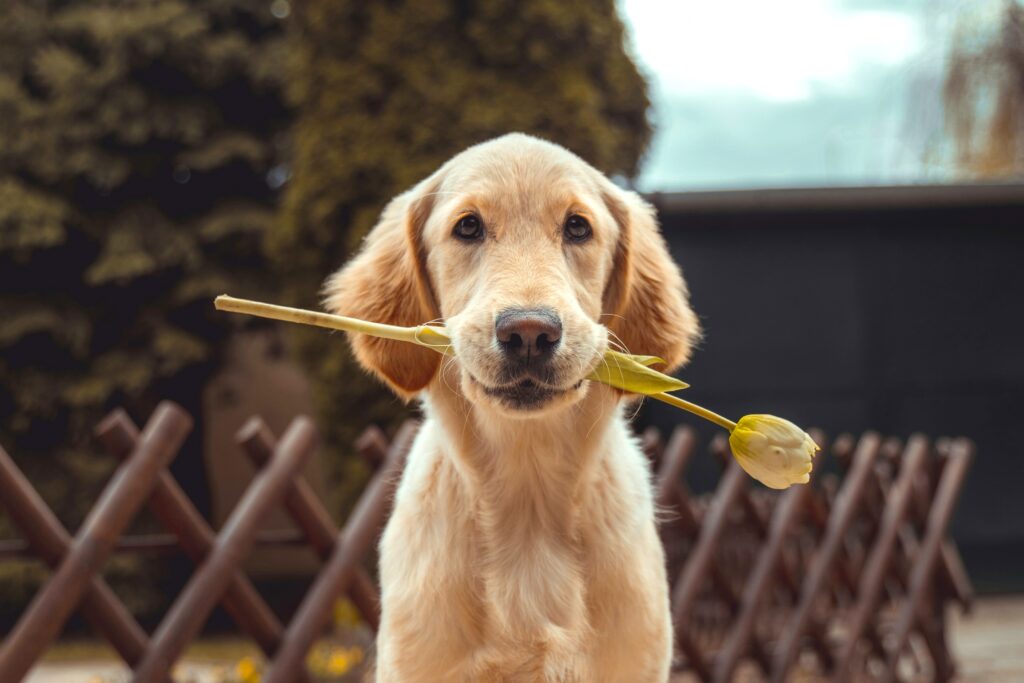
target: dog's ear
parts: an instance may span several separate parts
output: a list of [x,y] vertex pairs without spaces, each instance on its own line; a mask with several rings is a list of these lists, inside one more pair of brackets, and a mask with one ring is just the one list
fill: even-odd
[[[377,223],[367,236],[358,254],[326,281],[324,307],[332,313],[370,321],[403,326],[419,325],[440,317],[430,286],[422,244],[422,230],[432,208],[436,179],[429,179],[389,202]],[[384,380],[402,398],[408,399],[427,386],[438,371],[442,355],[413,344],[351,333],[349,338],[357,358],[362,365]]]
[[693,346],[700,337],[699,321],[689,304],[688,290],[679,267],[672,258],[657,225],[654,208],[633,192],[623,190],[606,181],[602,184],[604,201],[620,228],[620,237],[615,256],[612,275],[604,294],[604,309],[609,315],[603,321],[630,353],[659,356],[667,361],[667,372],[677,368],[688,360]]

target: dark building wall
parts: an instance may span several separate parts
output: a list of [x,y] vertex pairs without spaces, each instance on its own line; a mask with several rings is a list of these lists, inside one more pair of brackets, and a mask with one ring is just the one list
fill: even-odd
[[[965,435],[977,442],[977,455],[952,527],[973,577],[982,590],[1024,589],[1024,279],[1024,186],[862,189],[656,196],[664,231],[690,285],[693,305],[705,327],[705,340],[681,376],[692,384],[688,397],[734,418],[750,412],[770,412],[834,433],[869,429],[904,437],[917,430],[933,436]],[[667,428],[681,417],[673,408],[652,402],[646,405],[640,420]],[[698,488],[714,481],[711,458],[698,458],[694,475]],[[714,430],[694,419],[693,423],[709,436]]]

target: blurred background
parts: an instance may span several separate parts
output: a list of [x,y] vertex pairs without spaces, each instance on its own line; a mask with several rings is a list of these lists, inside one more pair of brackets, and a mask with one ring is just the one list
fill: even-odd
[[[1018,437],[1024,395],[1021,308],[1024,287],[1024,6],[1017,0],[716,0],[573,0],[387,0],[4,0],[0,16],[0,441],[70,529],[77,526],[116,465],[91,442],[91,429],[108,410],[121,405],[140,423],[164,397],[182,403],[199,422],[172,470],[206,516],[220,525],[251,477],[231,438],[248,414],[261,413],[278,433],[297,412],[314,414],[325,439],[309,472],[337,518],[343,520],[370,473],[351,443],[370,422],[391,430],[412,411],[359,371],[340,337],[214,313],[211,300],[219,293],[314,308],[322,280],[350,256],[386,201],[469,145],[512,130],[533,133],[564,145],[656,204],[674,254],[684,269],[707,334],[685,376],[693,399],[730,415],[767,411],[831,431],[966,435],[979,451],[953,527],[970,572],[980,591],[1024,591],[1024,468]],[[189,573],[186,561],[118,556],[107,577],[142,620],[152,624]],[[47,574],[37,563],[0,564],[0,627],[8,627]],[[310,571],[311,557],[255,557],[254,570],[287,594],[287,579]],[[636,423],[669,427],[685,416],[648,404]],[[711,462],[694,463],[694,487],[715,481]],[[0,540],[17,536],[0,514]],[[156,527],[144,514],[132,529]]]

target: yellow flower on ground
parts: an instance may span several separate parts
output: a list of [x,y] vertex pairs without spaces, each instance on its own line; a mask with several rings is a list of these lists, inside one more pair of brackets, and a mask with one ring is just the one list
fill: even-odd
[[348,672],[353,665],[358,662],[352,657],[350,651],[346,649],[339,649],[332,652],[330,656],[326,667],[328,674],[335,676],[339,676]]
[[337,676],[342,675],[348,671],[351,665],[347,652],[339,651],[331,654],[327,666],[327,672],[331,675]]
[[354,628],[359,626],[362,620],[360,615],[354,604],[346,598],[342,598],[335,602],[333,612],[334,625],[349,628]]
[[347,673],[354,667],[361,663],[364,657],[363,649],[357,645],[347,648],[322,642],[315,646],[307,658],[307,664],[313,673],[321,677],[339,677]]
[[771,488],[784,489],[794,484],[808,482],[813,463],[813,458],[819,447],[807,433],[790,421],[771,415],[748,415],[740,419],[731,433],[729,441],[734,456],[742,468],[751,476]]
[[243,683],[259,683],[261,677],[258,669],[253,660],[249,657],[244,657],[236,664],[236,674]]

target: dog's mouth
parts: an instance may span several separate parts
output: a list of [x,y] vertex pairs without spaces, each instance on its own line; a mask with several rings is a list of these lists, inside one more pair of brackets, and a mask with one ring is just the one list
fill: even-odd
[[530,378],[526,378],[510,384],[496,387],[486,385],[470,375],[471,379],[480,386],[486,395],[499,399],[505,406],[518,410],[530,410],[540,408],[550,403],[561,396],[580,389],[583,383],[582,379],[569,387],[556,387],[542,383]]

